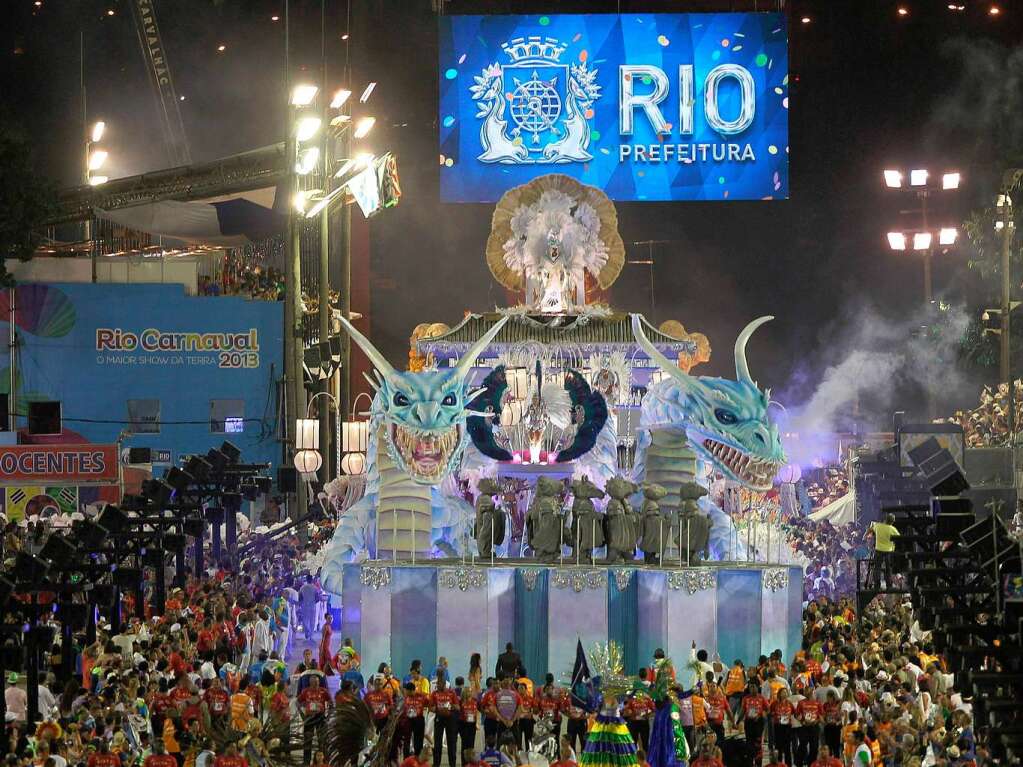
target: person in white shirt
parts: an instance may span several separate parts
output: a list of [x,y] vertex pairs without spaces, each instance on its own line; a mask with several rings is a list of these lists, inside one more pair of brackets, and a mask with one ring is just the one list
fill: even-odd
[[690,653],[690,667],[691,683],[687,689],[695,688],[700,683],[705,681],[707,672],[715,673],[712,665],[707,662],[708,655],[706,650],[701,649],[697,651],[695,639],[693,640]]
[[854,730],[853,735],[856,746],[852,761],[852,767],[871,767],[873,755],[871,749],[865,742],[865,736],[862,730]]
[[38,683],[38,705],[40,714],[44,720],[56,720],[59,714],[57,703],[57,699],[49,688],[56,684],[56,676],[52,673],[48,673],[45,678],[45,682]]
[[23,723],[27,722],[27,692],[16,685],[18,685],[19,676],[17,672],[12,671],[7,674],[7,686],[5,690],[5,699],[6,709],[8,713],[14,715],[14,721]]
[[264,652],[269,654],[272,649],[272,640],[269,621],[264,607],[257,612],[257,619],[254,624],[253,630],[252,649],[252,656],[258,658],[260,654]]

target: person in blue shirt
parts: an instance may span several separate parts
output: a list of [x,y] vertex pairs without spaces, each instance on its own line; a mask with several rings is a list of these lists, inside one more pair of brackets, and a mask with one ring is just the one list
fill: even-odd
[[251,665],[249,673],[251,682],[258,683],[262,675],[262,671],[268,660],[268,656],[266,652],[261,652],[256,662]]
[[502,754],[496,747],[496,739],[492,737],[487,739],[486,747],[479,757],[479,762],[487,767],[505,767],[506,758]]

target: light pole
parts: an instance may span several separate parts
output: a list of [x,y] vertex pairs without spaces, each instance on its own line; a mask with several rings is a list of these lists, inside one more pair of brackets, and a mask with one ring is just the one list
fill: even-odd
[[[328,339],[330,331],[329,290],[329,225],[330,205],[336,199],[343,196],[348,183],[374,159],[372,154],[363,152],[353,157],[353,139],[357,141],[365,138],[375,125],[375,117],[365,115],[355,119],[352,113],[352,91],[346,88],[339,88],[324,111],[324,120],[329,127],[324,143],[324,188],[318,200],[303,213],[308,218],[320,217],[319,300],[319,333],[321,343]],[[340,309],[346,319],[352,320],[351,303],[351,209],[344,202],[339,212],[340,234],[338,242],[339,282],[338,286]],[[351,397],[349,386],[351,350],[349,335],[342,333],[341,344],[339,413],[347,412]],[[325,446],[329,444],[330,434],[329,413],[323,412],[320,416],[320,441]],[[369,82],[358,99],[359,104],[367,103],[376,86],[376,82]],[[322,469],[324,482],[329,478],[329,460],[324,462]],[[325,392],[330,384],[329,379],[323,383]],[[342,181],[334,188],[335,179]],[[333,142],[336,153],[330,151]]]
[[1002,274],[1000,361],[1000,378],[1007,383],[1009,404],[1007,418],[1010,441],[1010,447],[1015,448],[1015,388],[1011,373],[1010,350],[1010,334],[1012,305],[1011,298],[1011,250],[1014,227],[1014,210],[1010,195],[1018,186],[1023,175],[1023,169],[1007,169],[1003,175],[998,205],[1001,210],[1002,236],[1001,268]]
[[[298,436],[295,430],[295,420],[298,414],[305,411],[306,401],[303,377],[304,346],[301,274],[301,219],[299,214],[304,206],[305,193],[300,189],[300,177],[310,172],[317,165],[319,150],[315,147],[304,147],[318,132],[322,121],[307,110],[315,98],[318,87],[306,84],[298,84],[292,89],[290,97],[290,115],[287,148],[287,160],[294,198],[289,210],[289,225],[287,254],[288,268],[285,284],[285,340],[286,414],[287,443],[293,450],[298,448]],[[307,513],[305,482],[296,482],[296,507],[291,514],[293,519],[301,518]]]
[[[937,191],[953,191],[959,188],[962,175],[956,171],[950,171],[942,174],[940,185],[930,183],[931,175],[927,169],[914,169],[909,172],[909,186],[904,188],[905,174],[899,169],[885,169],[883,174],[886,187],[893,189],[907,189],[915,193],[920,202],[921,208],[922,227],[912,232],[913,250],[923,253],[924,268],[924,288],[925,306],[929,308],[933,302],[932,272],[933,242],[935,233],[930,230],[928,203],[930,196]],[[937,232],[939,245],[953,245],[958,234],[954,227],[943,227]],[[907,235],[901,232],[889,232],[888,236],[889,246],[894,250],[906,250]]]

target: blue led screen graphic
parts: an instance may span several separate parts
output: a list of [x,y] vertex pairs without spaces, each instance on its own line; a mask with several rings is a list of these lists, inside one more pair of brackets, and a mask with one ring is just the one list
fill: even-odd
[[720,13],[716,14],[537,15],[440,16],[439,119],[441,199],[446,202],[494,202],[509,189],[546,173],[563,173],[600,188],[616,201],[752,200],[788,198],[788,104],[787,27],[783,13]]

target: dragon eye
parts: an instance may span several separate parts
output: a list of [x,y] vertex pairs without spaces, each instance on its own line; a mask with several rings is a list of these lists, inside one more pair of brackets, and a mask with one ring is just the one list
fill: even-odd
[[731,411],[720,408],[717,408],[714,413],[715,417],[721,424],[730,425],[737,423],[738,417]]
[[456,398],[454,394],[449,394],[444,397],[442,401],[442,405],[447,406],[456,406]]
[[393,399],[393,403],[397,406],[402,407],[406,407],[410,405],[410,402],[408,398],[404,393],[400,392],[395,392]]

